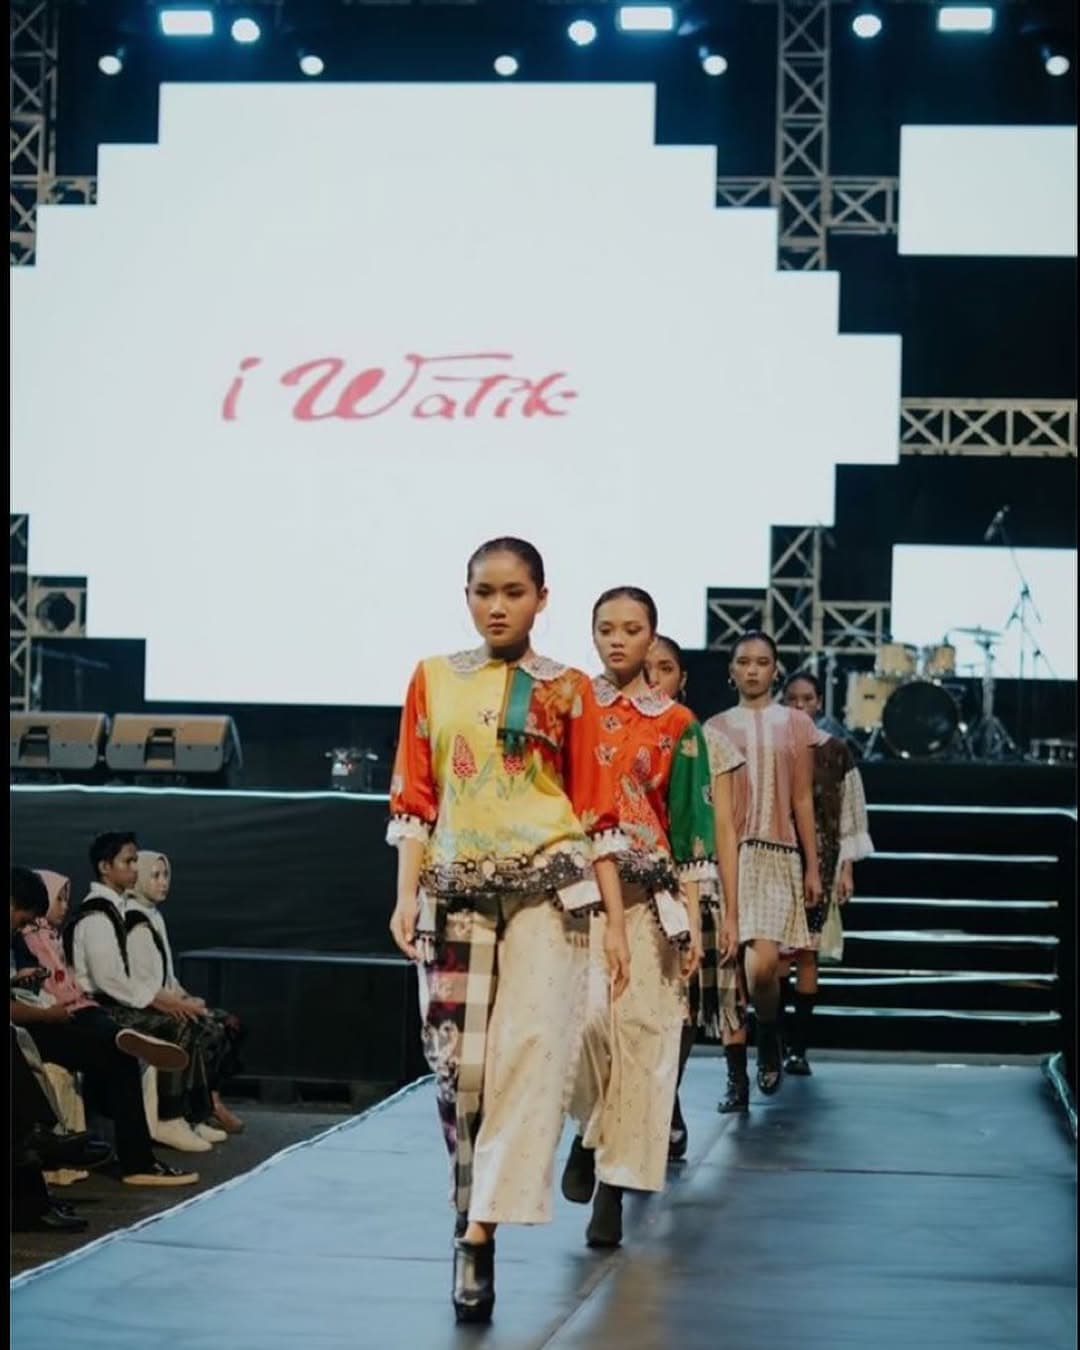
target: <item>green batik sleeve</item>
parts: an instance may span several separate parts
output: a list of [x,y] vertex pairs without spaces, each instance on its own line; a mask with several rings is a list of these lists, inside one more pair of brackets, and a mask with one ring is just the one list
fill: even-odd
[[672,854],[681,880],[702,881],[716,878],[715,839],[709,756],[703,730],[697,722],[692,722],[684,731],[674,747],[668,802]]

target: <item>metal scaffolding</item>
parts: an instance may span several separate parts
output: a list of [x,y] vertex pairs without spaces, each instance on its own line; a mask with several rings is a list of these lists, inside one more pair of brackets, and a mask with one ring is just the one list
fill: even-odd
[[28,516],[11,514],[10,519],[10,544],[9,555],[10,577],[10,647],[9,690],[11,711],[27,711],[30,703],[31,640],[28,605],[29,580],[28,571]]
[[900,452],[904,455],[1000,455],[1034,457],[1077,457],[1077,404],[1075,400],[991,399],[908,399],[901,400]]

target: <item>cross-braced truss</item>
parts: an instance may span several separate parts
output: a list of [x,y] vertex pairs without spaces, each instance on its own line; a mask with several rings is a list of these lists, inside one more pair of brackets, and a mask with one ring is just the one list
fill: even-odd
[[1034,457],[1077,457],[1077,404],[1075,400],[990,399],[908,399],[902,400],[900,448],[903,455],[1008,455]]
[[12,711],[26,711],[30,701],[30,636],[28,606],[28,516],[11,514],[10,519],[10,650],[9,683],[10,707]]

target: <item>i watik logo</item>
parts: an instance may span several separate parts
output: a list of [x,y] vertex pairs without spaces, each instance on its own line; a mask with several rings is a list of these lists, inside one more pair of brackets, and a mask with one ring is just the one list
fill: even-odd
[[246,411],[269,399],[286,415],[297,421],[367,420],[390,415],[421,420],[467,421],[471,420],[552,418],[565,417],[580,394],[568,384],[568,373],[560,369],[535,375],[524,370],[512,351],[491,351],[424,355],[408,353],[389,365],[359,365],[339,356],[324,356],[276,370],[259,355],[243,357],[221,404],[221,419],[230,422],[242,420]]

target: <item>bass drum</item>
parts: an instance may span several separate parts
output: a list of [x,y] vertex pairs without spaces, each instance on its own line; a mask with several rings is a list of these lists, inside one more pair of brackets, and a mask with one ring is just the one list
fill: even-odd
[[949,748],[955,740],[960,724],[960,709],[954,696],[943,686],[928,682],[915,682],[898,687],[886,703],[882,718],[884,738],[890,749],[901,758],[918,758],[931,757]]

